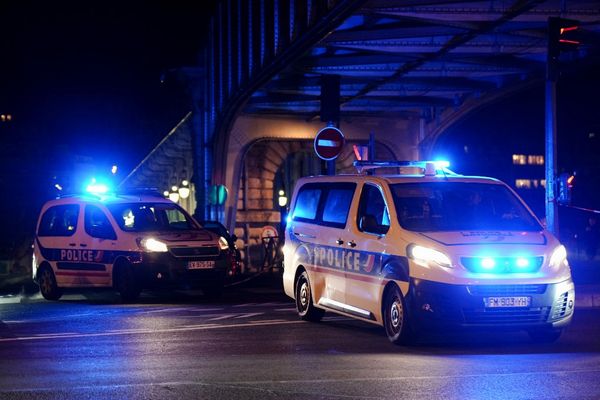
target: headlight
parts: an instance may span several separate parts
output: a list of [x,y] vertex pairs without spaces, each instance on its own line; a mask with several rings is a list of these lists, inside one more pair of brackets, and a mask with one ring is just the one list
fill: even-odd
[[219,237],[219,247],[221,251],[224,251],[229,249],[229,246],[227,241],[223,236]]
[[167,252],[168,250],[167,246],[165,243],[153,238],[145,238],[140,241],[140,247],[145,250],[151,252]]
[[410,258],[411,258],[417,262],[427,265],[432,264],[447,268],[452,267],[451,262],[448,256],[441,252],[430,248],[417,245],[409,245],[407,252]]
[[553,252],[550,258],[549,265],[552,267],[557,268],[562,264],[566,262],[567,262],[567,253],[566,249],[563,245],[559,245]]

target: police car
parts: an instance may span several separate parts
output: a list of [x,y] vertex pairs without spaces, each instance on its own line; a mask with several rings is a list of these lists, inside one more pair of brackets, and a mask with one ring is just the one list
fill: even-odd
[[[360,174],[301,178],[296,185],[285,235],[283,284],[286,294],[295,299],[298,314],[304,320],[319,321],[327,310],[383,326],[389,339],[395,344],[412,342],[422,332],[433,329],[470,328],[526,330],[535,341],[555,341],[573,317],[575,293],[565,249],[553,235],[545,229],[524,202],[504,183],[492,178],[464,176],[453,173],[445,166],[430,162],[355,162]],[[395,167],[401,174],[389,175],[371,175],[364,172],[376,167]]]
[[226,240],[204,229],[178,205],[160,196],[142,192],[135,194],[95,195],[91,194],[68,196],[49,201],[43,206],[37,225],[33,259],[33,279],[39,284],[42,296],[49,300],[58,300],[66,288],[112,287],[117,290],[125,301],[135,300],[144,288],[172,286],[201,289],[210,296],[217,296],[222,292],[227,264],[228,245]]

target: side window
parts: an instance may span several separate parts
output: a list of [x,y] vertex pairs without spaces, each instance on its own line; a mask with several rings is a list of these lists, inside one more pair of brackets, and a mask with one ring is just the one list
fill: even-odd
[[311,185],[305,185],[299,192],[296,201],[294,210],[292,216],[293,220],[309,222],[314,222],[316,217],[320,198],[322,193],[322,189]]
[[334,186],[328,190],[323,211],[322,220],[322,224],[341,228],[345,227],[348,214],[352,200],[356,185],[354,184],[340,184]]
[[104,212],[99,207],[91,205],[87,205],[85,208],[85,230],[87,234],[95,238],[104,239],[116,240],[117,238],[116,234],[110,222]]
[[76,232],[79,213],[79,205],[75,204],[70,205],[60,205],[49,208],[43,215],[41,219],[38,231],[38,236],[62,236],[66,237],[71,236]]
[[370,184],[365,184],[362,190],[357,217],[357,223],[360,231],[377,234],[385,234],[389,229],[390,223],[388,210],[382,194],[378,187]]

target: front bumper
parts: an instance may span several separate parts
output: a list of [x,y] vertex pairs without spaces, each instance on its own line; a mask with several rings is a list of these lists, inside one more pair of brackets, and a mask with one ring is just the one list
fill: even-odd
[[[184,258],[176,257],[169,253],[143,253],[140,261],[134,264],[136,278],[141,284],[143,288],[176,287],[186,289],[221,287],[223,286],[228,265],[227,252],[221,252],[217,257],[196,257]],[[188,269],[189,261],[214,261],[214,268],[206,269]]]
[[[571,279],[554,284],[453,285],[412,278],[410,286],[408,300],[408,307],[414,322],[418,327],[434,329],[469,328],[521,329],[559,329],[568,325],[573,317],[575,297],[574,285]],[[487,307],[484,299],[491,297],[530,297],[530,304],[526,307]]]

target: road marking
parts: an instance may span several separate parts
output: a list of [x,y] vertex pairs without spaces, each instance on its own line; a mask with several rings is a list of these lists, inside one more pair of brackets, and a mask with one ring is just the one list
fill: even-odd
[[258,313],[244,313],[238,314],[240,313],[230,314],[224,314],[217,317],[211,318],[210,317],[209,321],[218,321],[228,319],[238,319],[249,318],[255,316],[263,315],[264,313],[260,312]]
[[213,311],[221,311],[225,308],[206,308],[186,307],[175,307],[171,308],[163,308],[145,311],[141,311],[140,314],[151,313],[171,312],[178,311],[204,312]]
[[249,307],[260,307],[267,306],[265,307],[280,306],[286,306],[290,304],[290,302],[269,302],[265,303],[247,303],[235,305],[232,306],[236,308]]
[[259,316],[264,314],[263,312],[260,312],[256,313],[248,313],[242,314],[238,316],[234,317],[234,319],[240,319],[249,318],[255,316]]
[[251,327],[275,325],[284,325],[301,324],[306,322],[301,320],[287,321],[277,321],[265,322],[254,321],[238,324],[228,324],[224,325],[210,324],[205,324],[164,329],[143,329],[132,331],[111,331],[91,333],[76,333],[72,334],[66,333],[61,333],[49,334],[45,336],[30,336],[7,338],[0,338],[0,342],[9,342],[28,341],[49,339],[82,338],[114,336],[137,334],[147,334],[168,333],[217,329],[222,329]]

